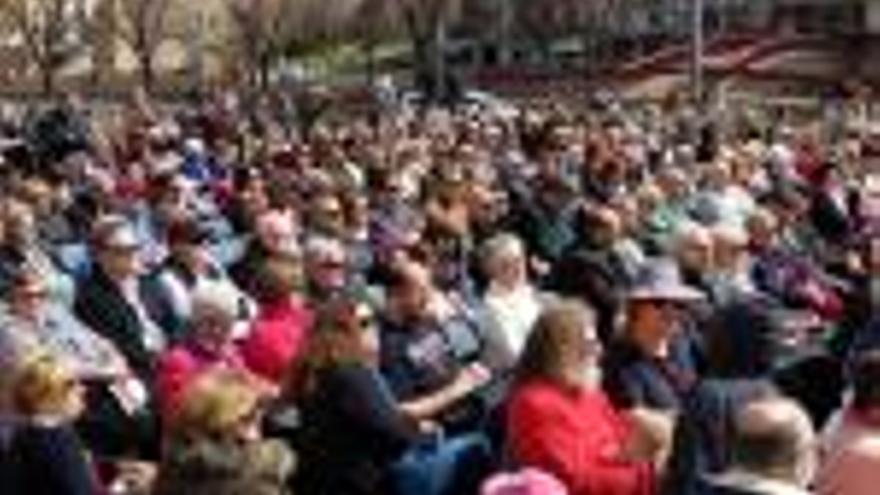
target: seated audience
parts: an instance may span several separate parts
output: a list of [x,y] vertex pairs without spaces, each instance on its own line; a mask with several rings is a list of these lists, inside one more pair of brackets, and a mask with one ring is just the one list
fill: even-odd
[[11,386],[12,408],[18,419],[1,462],[12,479],[4,480],[3,491],[9,493],[43,495],[93,495],[98,490],[98,481],[83,445],[75,432],[73,424],[84,410],[85,405],[84,390],[71,371],[65,368],[61,361],[48,354],[35,353],[25,357],[15,369]]
[[701,292],[682,283],[675,263],[665,259],[652,259],[644,266],[637,283],[629,292],[626,310],[627,319],[623,331],[612,340],[604,357],[604,388],[618,407],[631,408],[641,407],[675,412],[680,408],[682,399],[698,379],[698,346],[695,337],[686,325],[685,308],[687,304],[701,301],[705,298]]
[[[185,337],[192,311],[192,295],[201,283],[207,282],[226,285],[232,290],[238,291],[220,265],[212,257],[208,249],[209,231],[193,219],[181,219],[174,222],[168,227],[167,238],[169,254],[153,275],[155,283],[161,314],[155,316],[167,334],[171,335],[175,341]],[[234,317],[242,320],[238,333],[243,334],[247,325],[246,320],[250,315],[250,300],[243,293],[238,295]]]
[[233,328],[238,308],[238,293],[227,285],[210,282],[206,282],[197,287],[192,297],[192,315],[188,339],[164,352],[160,358],[157,373],[158,396],[164,418],[171,418],[180,405],[180,400],[189,385],[206,371],[222,367],[239,370],[247,370],[239,345],[233,339]]
[[524,244],[516,237],[509,234],[500,234],[488,240],[484,246],[483,263],[488,276],[488,287],[483,298],[486,338],[485,360],[493,369],[506,370],[513,366],[521,353],[533,324],[537,317],[545,300],[528,279],[526,254]]
[[302,275],[299,260],[283,257],[278,257],[267,261],[256,274],[254,285],[257,295],[258,311],[246,338],[242,343],[242,354],[249,369],[271,383],[280,384],[287,370],[302,355],[309,335],[312,316],[300,291]]
[[[330,300],[319,312],[305,360],[296,375],[293,396],[298,398],[302,407],[305,432],[302,440],[303,472],[296,486],[303,492],[317,495],[391,493],[402,495],[421,493],[432,495],[475,492],[483,474],[487,457],[485,442],[473,434],[441,440],[431,450],[422,450],[433,441],[438,425],[398,405],[377,367],[380,347],[375,321],[368,307],[351,299],[338,298]],[[455,383],[455,389],[466,391],[472,386],[465,378]]]
[[[380,368],[394,394],[406,410],[416,418],[448,421],[448,425],[463,423],[469,426],[482,419],[482,404],[473,394],[492,378],[487,368],[478,361],[483,338],[474,321],[445,301],[435,288],[425,267],[415,262],[407,262],[396,268],[389,281],[385,315],[381,321],[380,336],[381,341]],[[466,389],[462,387],[463,383],[471,385]]]

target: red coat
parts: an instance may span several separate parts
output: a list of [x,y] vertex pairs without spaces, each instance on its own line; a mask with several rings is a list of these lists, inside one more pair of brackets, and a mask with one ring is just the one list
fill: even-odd
[[572,392],[548,381],[536,380],[519,386],[514,390],[508,404],[507,417],[508,436],[511,453],[519,464],[538,468],[554,475],[564,483],[573,495],[649,495],[655,492],[655,477],[653,468],[649,462],[634,463],[622,459],[622,452],[632,427],[614,408],[601,390]]
[[261,308],[248,336],[242,345],[242,353],[247,367],[256,374],[274,384],[280,384],[292,362],[300,357],[305,348],[308,330],[311,324],[312,316],[310,311],[300,303],[290,300]]

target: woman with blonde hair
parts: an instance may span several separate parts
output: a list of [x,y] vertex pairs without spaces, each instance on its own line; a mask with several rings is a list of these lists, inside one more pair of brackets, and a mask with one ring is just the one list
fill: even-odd
[[543,470],[562,481],[572,495],[645,495],[655,492],[655,475],[652,457],[659,448],[645,430],[638,427],[635,418],[627,418],[614,408],[600,387],[601,375],[599,368],[601,345],[596,335],[595,318],[589,309],[577,302],[563,301],[550,306],[540,315],[524,349],[507,404],[507,430],[510,453],[518,464]]
[[170,421],[167,440],[154,492],[155,495],[277,495],[288,493],[287,482],[295,466],[293,455],[282,443],[262,439],[260,429],[265,394],[260,389],[260,382],[241,370],[218,368],[201,374],[184,390],[180,406]]
[[83,389],[72,373],[55,357],[49,353],[35,352],[21,360],[14,370],[10,390],[12,410],[18,420],[13,428],[12,437],[0,456],[4,482],[3,492],[39,495],[92,495],[97,487],[92,468],[82,445],[72,425],[84,409]]

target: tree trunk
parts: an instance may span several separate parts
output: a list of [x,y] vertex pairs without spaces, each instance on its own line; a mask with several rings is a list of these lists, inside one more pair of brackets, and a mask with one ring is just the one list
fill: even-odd
[[433,95],[436,100],[442,102],[447,99],[448,95],[445,53],[446,43],[446,25],[443,19],[439,17],[434,26],[434,31],[431,46],[431,56],[433,65],[432,69],[433,89]]
[[432,81],[431,58],[431,50],[429,41],[419,33],[412,32],[411,35],[411,40],[413,52],[413,64],[414,86],[422,91],[426,97],[432,96],[434,85]]
[[45,63],[40,64],[40,69],[42,81],[42,89],[44,97],[50,98],[54,96],[56,88],[55,72],[55,68],[50,65],[52,64]]
[[262,55],[259,59],[258,71],[259,85],[260,91],[264,93],[268,91],[270,84],[271,61],[270,57],[266,55]]
[[144,52],[140,56],[140,61],[141,83],[144,90],[147,94],[151,94],[154,88],[155,78],[155,74],[153,68],[153,60],[151,55]]
[[371,40],[366,42],[364,47],[366,59],[365,70],[366,82],[370,88],[375,84],[377,68],[376,53],[376,44]]

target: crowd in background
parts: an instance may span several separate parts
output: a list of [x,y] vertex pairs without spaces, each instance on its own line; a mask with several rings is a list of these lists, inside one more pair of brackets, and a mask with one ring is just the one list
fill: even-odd
[[568,106],[409,108],[389,96],[369,115],[318,116],[291,126],[283,105],[244,105],[226,94],[170,108],[137,97],[108,120],[72,98],[45,112],[4,120],[0,174],[0,480],[5,494],[279,494],[352,495],[565,494],[579,495],[718,494],[869,494],[880,480],[880,300],[880,131],[857,122],[830,136],[822,122],[800,126],[744,120],[722,127],[725,115],[701,115],[678,105],[627,104],[605,97]]

